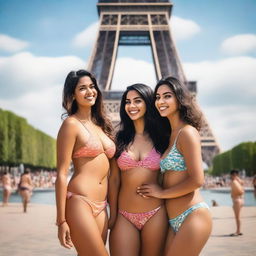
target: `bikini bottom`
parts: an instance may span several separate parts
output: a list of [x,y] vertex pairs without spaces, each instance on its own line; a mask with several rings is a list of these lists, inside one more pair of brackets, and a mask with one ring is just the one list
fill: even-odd
[[24,186],[20,186],[19,189],[20,191],[31,190],[29,188]]
[[205,202],[201,202],[194,205],[179,215],[174,218],[173,218],[169,220],[169,224],[176,234],[176,231],[177,233],[179,229],[182,224],[188,215],[189,215],[194,211],[199,208],[205,208],[209,209],[209,207]]
[[106,200],[102,201],[98,201],[92,200],[85,196],[79,195],[68,191],[67,194],[67,199],[70,199],[71,197],[75,197],[79,198],[87,204],[89,205],[92,211],[93,216],[95,217],[99,215],[106,207],[107,206],[107,202]]
[[119,213],[130,222],[139,230],[141,230],[148,220],[152,217],[158,212],[161,207],[161,206],[158,207],[152,210],[147,212],[137,213],[130,213],[124,210],[119,210]]

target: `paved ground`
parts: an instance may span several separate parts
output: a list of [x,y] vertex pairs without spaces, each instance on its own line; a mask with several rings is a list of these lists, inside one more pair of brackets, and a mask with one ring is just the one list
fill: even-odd
[[[54,224],[55,218],[55,206],[49,205],[43,205],[33,204],[29,205],[27,214],[22,213],[21,204],[14,203],[6,207],[0,207],[0,256],[58,256],[56,255],[67,256],[76,255],[75,250],[68,250],[59,246],[56,234],[57,229]],[[234,230],[235,224],[231,207],[215,207],[211,209],[213,217],[213,231],[211,237],[200,256],[249,256],[256,255],[256,207],[244,207],[242,214],[242,228],[244,235],[237,237],[228,237]]]

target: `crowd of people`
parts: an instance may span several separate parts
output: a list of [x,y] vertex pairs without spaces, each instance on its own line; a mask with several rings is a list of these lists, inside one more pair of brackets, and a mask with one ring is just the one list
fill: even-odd
[[2,187],[2,194],[3,206],[7,206],[12,193],[17,193],[21,196],[23,207],[23,211],[27,213],[27,206],[29,202],[33,192],[33,190],[38,188],[43,189],[50,188],[54,188],[56,177],[56,171],[49,171],[43,170],[31,172],[28,168],[20,174],[17,170],[11,170],[12,174],[4,170],[0,175],[0,187]]
[[[219,188],[229,188],[232,180],[231,179],[230,174],[224,174],[226,175],[219,176],[215,176],[205,175],[205,181],[202,187],[202,188],[206,189]],[[253,183],[254,177],[250,177],[243,175],[242,174],[243,184],[244,182],[244,187],[253,187]]]

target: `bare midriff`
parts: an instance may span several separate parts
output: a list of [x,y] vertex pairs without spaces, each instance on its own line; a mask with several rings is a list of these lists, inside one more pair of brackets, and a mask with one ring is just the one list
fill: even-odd
[[142,167],[136,167],[125,171],[121,171],[121,186],[119,194],[119,208],[128,212],[134,213],[138,213],[145,212],[155,209],[163,203],[161,199],[151,198],[147,198],[143,197],[136,192],[138,187],[144,184],[157,184],[158,175],[158,171],[154,171],[146,169]]
[[67,190],[76,194],[88,197],[92,200],[100,201],[104,201],[106,199],[108,182],[109,165],[109,161],[105,154],[103,153],[95,157],[91,158],[85,157],[87,158],[79,158],[73,159],[74,169],[74,173],[68,185]]
[[[199,188],[194,191],[189,193],[182,196],[176,198],[166,199],[166,207],[169,219],[176,217],[177,216],[192,206],[198,203],[203,201],[203,199],[201,195],[200,196]],[[170,188],[182,182],[186,179],[188,175],[186,171],[167,171],[164,175],[163,188],[166,189]]]

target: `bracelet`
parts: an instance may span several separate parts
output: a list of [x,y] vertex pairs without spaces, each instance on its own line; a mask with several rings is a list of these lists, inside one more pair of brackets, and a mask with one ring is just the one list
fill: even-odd
[[58,222],[55,223],[57,227],[58,226],[59,227],[67,221],[65,220],[62,221],[58,223]]

